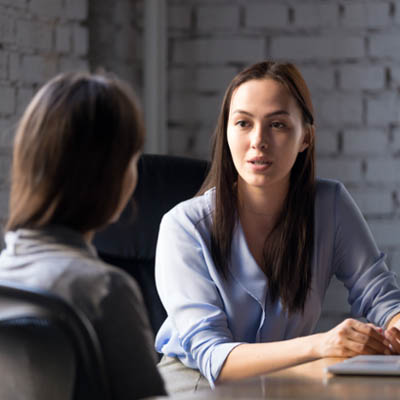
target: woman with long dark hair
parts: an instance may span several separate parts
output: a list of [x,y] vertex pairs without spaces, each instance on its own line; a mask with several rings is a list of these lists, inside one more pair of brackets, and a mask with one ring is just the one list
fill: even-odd
[[[389,271],[358,208],[342,184],[336,181],[315,179],[314,143],[315,139],[314,113],[309,91],[298,69],[290,63],[262,62],[243,70],[233,79],[226,92],[215,132],[211,168],[207,178],[197,197],[180,204],[164,216],[160,229],[156,260],[156,281],[160,296],[168,315],[156,338],[156,349],[164,355],[159,367],[171,392],[198,385],[204,376],[212,386],[218,382],[253,376],[321,357],[366,354],[390,354],[400,352],[399,329],[400,293],[395,277]],[[347,286],[353,315],[367,317],[369,324],[350,318],[326,333],[312,334],[319,318],[325,293],[334,274]]]
[[44,289],[61,296],[86,315],[92,322],[101,343],[113,399],[135,399],[165,394],[164,386],[157,369],[152,335],[139,287],[133,279],[123,272],[101,261],[91,243],[95,231],[116,220],[130,199],[137,182],[137,163],[144,141],[144,128],[137,102],[127,86],[115,78],[85,73],[71,73],[57,76],[41,88],[29,104],[19,123],[14,144],[9,212],[5,238],[6,246],[0,257],[0,279],[18,282],[30,287]]

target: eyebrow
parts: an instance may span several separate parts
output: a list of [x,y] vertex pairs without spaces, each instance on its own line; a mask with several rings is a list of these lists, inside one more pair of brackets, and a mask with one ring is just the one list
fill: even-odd
[[[267,118],[280,115],[290,115],[289,112],[288,112],[284,110],[278,110],[271,113],[265,115],[264,118]],[[234,111],[233,114],[243,114],[247,115],[251,117],[254,117],[254,115],[249,112],[242,110],[238,109]]]

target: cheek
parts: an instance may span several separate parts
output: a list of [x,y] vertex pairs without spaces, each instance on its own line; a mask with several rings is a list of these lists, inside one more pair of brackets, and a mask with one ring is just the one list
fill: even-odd
[[227,138],[228,146],[230,150],[233,159],[234,158],[238,156],[243,152],[243,148],[245,144],[242,137],[236,132],[232,129],[228,129],[227,134]]

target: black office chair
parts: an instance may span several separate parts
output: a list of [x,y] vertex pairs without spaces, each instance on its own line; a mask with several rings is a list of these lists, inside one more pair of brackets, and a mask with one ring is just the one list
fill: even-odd
[[138,184],[133,197],[136,211],[132,211],[132,205],[128,205],[118,222],[109,226],[103,231],[96,234],[93,242],[101,258],[110,264],[118,266],[135,278],[141,288],[150,318],[150,322],[155,335],[166,317],[166,313],[161,303],[155,286],[154,275],[154,268],[156,245],[160,222],[163,215],[181,201],[191,198],[196,194],[205,178],[209,165],[207,161],[167,155],[152,155],[144,154],[138,162]]
[[61,298],[45,291],[30,289],[15,283],[0,281],[0,399],[14,400],[79,400],[84,399],[109,400],[111,395],[101,349],[97,336],[90,322],[84,314],[71,306]]

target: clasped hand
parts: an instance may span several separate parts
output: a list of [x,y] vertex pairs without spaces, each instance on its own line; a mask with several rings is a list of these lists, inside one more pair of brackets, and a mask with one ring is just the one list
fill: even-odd
[[347,319],[332,329],[322,334],[319,341],[318,350],[320,357],[352,357],[358,355],[368,355],[383,354],[387,355],[396,354],[400,354],[400,326],[396,326],[397,324],[386,331],[370,323],[364,323],[354,319]]

